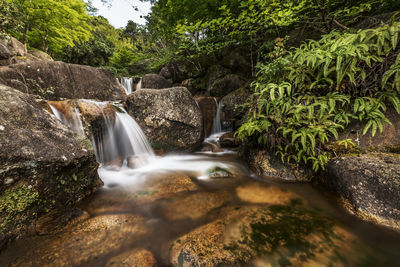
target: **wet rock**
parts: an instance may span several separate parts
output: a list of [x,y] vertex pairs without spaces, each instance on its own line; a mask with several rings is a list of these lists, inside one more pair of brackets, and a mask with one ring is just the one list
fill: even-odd
[[174,83],[180,83],[185,80],[189,78],[194,76],[195,72],[195,68],[193,64],[189,62],[185,61],[174,61],[169,63],[161,69],[159,75],[163,76],[165,79],[169,79]]
[[4,67],[0,67],[0,81],[9,86],[14,86],[16,81],[22,85],[15,88],[23,92],[31,94],[50,100],[61,100],[62,98],[73,99],[79,98],[103,100],[117,100],[122,99],[126,96],[124,90],[109,70],[85,66],[52,61],[39,61],[34,62],[16,64]]
[[189,91],[183,87],[170,88],[158,90],[152,89],[137,91],[129,95],[126,102],[127,110],[139,124],[154,148],[161,148],[165,151],[180,150],[194,150],[201,144],[203,132],[202,125],[202,119],[201,112],[195,101]]
[[[294,201],[292,205],[251,206],[237,207],[233,206],[225,208],[219,212],[218,219],[199,227],[173,241],[170,247],[170,262],[175,266],[241,266],[255,262],[263,264],[272,263],[278,266],[284,263],[288,265],[302,266],[311,261],[320,262],[325,266],[330,265],[343,264],[340,257],[336,257],[337,253],[343,254],[343,250],[350,255],[356,251],[353,247],[354,236],[343,229],[335,226],[329,218],[318,214],[298,204]],[[354,257],[356,262],[363,259],[361,253]]]
[[[207,173],[209,177],[210,178],[231,178],[235,175],[232,172],[227,169],[219,167],[214,167],[208,170],[207,169]],[[215,152],[214,149],[213,152]]]
[[176,198],[171,201],[164,201],[161,205],[161,209],[165,217],[169,220],[181,220],[188,219],[195,220],[203,217],[212,210],[222,206],[225,203],[232,198],[228,192],[200,192],[187,196]]
[[[148,232],[143,217],[133,214],[123,214],[104,214],[92,217],[63,231],[59,234],[52,236],[47,236],[42,239],[25,240],[25,245],[30,245],[33,249],[23,257],[19,255],[12,259],[8,259],[8,266],[38,266],[42,265],[47,266],[104,266],[107,262],[110,264],[115,261],[120,260],[123,262],[121,258],[113,258],[108,253],[122,251],[138,240]],[[147,253],[143,253],[143,260],[150,255]],[[125,259],[133,260],[130,262],[135,262],[131,256]],[[142,256],[136,254],[138,260]]]
[[132,249],[134,250],[127,251],[119,255],[112,258],[107,262],[105,266],[108,267],[145,267],[156,266],[156,261],[153,255],[150,251],[143,249]]
[[71,205],[88,196],[102,184],[97,174],[97,165],[92,149],[90,141],[83,136],[79,136],[68,129],[39,105],[33,97],[6,86],[0,84],[0,216],[0,232],[3,236],[1,241],[8,240],[26,232],[37,216],[53,209]]
[[328,175],[325,177],[317,177],[318,180],[329,188],[344,200],[345,206],[348,210],[354,213],[364,219],[370,221],[399,230],[400,230],[400,159],[398,155],[382,154],[364,154],[366,155],[344,157],[338,158],[330,161],[327,168]]
[[239,146],[240,144],[239,140],[236,139],[234,135],[234,132],[230,132],[223,134],[219,139],[219,143],[222,148],[235,148]]
[[40,217],[36,222],[35,228],[37,235],[45,235],[56,234],[63,231],[68,228],[81,222],[88,219],[90,216],[87,212],[76,208],[66,208],[59,210],[55,210],[45,215]]
[[257,182],[247,184],[236,188],[236,193],[239,198],[243,201],[250,203],[259,204],[264,204],[279,205],[283,204],[287,205],[291,203],[295,199],[300,199],[300,197],[292,192],[286,191],[274,186],[267,186],[264,184]]
[[265,150],[255,149],[244,149],[241,153],[241,157],[247,162],[251,170],[260,176],[271,177],[276,178],[282,181],[293,182],[307,182],[311,180],[313,176],[312,171],[304,168],[299,167],[293,164],[284,163],[277,157]]
[[243,86],[246,82],[242,78],[235,74],[230,74],[218,79],[211,83],[207,90],[210,96],[223,97],[232,92],[238,89]]
[[216,114],[217,110],[217,100],[213,97],[196,97],[195,99],[199,105],[202,115],[203,120],[204,134],[205,136],[209,136],[211,134],[214,118]]
[[172,86],[171,82],[170,82],[160,75],[156,74],[147,74],[142,77],[142,83],[141,88],[144,89],[161,89],[168,88]]

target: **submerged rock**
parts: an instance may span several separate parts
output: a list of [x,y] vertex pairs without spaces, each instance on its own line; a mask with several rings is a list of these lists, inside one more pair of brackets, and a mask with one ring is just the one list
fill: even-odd
[[[342,264],[341,258],[336,256],[346,253],[350,255],[356,251],[353,247],[354,237],[345,230],[334,225],[333,221],[326,217],[316,213],[299,204],[293,198],[293,203],[288,205],[278,205],[262,206],[250,205],[242,207],[236,206],[227,207],[221,210],[216,220],[195,229],[173,241],[170,247],[170,262],[175,266],[238,266],[269,263],[273,266],[291,265],[298,266],[317,262],[325,266],[331,265]],[[363,261],[363,255],[359,255],[353,257],[354,262]]]
[[350,212],[354,213],[364,219],[370,221],[399,230],[400,230],[400,157],[397,155],[383,154],[366,154],[366,155],[343,157],[329,161],[327,170],[328,174],[326,177],[317,177],[317,179],[336,193],[344,200],[345,206]]
[[165,151],[178,150],[194,150],[201,144],[203,133],[201,112],[196,102],[188,90],[183,87],[170,88],[158,90],[154,89],[142,90],[137,91],[129,95],[126,101],[127,109],[140,126],[154,148],[161,148]]
[[172,86],[172,83],[160,75],[156,74],[147,74],[142,77],[141,88],[144,89],[161,89],[168,88]]
[[123,88],[110,71],[103,69],[80,65],[70,64],[52,61],[39,61],[26,63],[16,64],[4,67],[0,67],[0,81],[5,84],[26,93],[32,94],[49,100],[74,99],[81,98],[103,100],[117,100],[122,99],[126,96]]
[[26,232],[33,221],[39,216],[55,208],[67,206],[77,202],[90,194],[100,186],[101,182],[97,174],[98,165],[93,154],[90,141],[83,136],[79,136],[68,129],[39,105],[33,97],[6,86],[0,84],[0,246],[4,245],[6,241]]

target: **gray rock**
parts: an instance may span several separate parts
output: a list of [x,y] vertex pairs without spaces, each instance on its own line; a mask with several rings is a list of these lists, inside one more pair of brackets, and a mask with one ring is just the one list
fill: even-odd
[[330,161],[327,168],[328,175],[325,177],[318,176],[317,179],[333,191],[345,201],[345,207],[352,212],[364,219],[399,230],[400,230],[400,160],[398,156],[387,154],[366,154],[358,156],[338,158]]
[[53,61],[38,61],[33,62],[17,64],[4,67],[0,67],[0,81],[9,86],[15,86],[17,80],[19,84],[16,88],[22,92],[32,94],[49,100],[74,99],[78,98],[104,100],[117,100],[125,98],[126,95],[124,90],[110,71],[104,69]]
[[232,92],[238,89],[243,86],[244,86],[245,82],[246,81],[241,78],[235,74],[229,74],[212,82],[208,89],[207,89],[210,96],[223,97]]
[[147,74],[143,76],[142,81],[142,89],[159,89],[168,88],[172,86],[171,82],[167,80],[163,77],[157,74]]
[[241,155],[248,164],[251,170],[260,176],[279,179],[280,181],[293,182],[307,182],[311,180],[313,175],[312,171],[304,168],[299,167],[293,164],[284,163],[278,158],[271,153],[265,150],[259,149],[246,149],[241,151]]
[[165,78],[168,79],[172,80],[173,83],[181,83],[181,82],[194,76],[195,74],[195,68],[193,64],[189,62],[180,60],[182,61],[174,61],[169,63],[161,69],[160,73],[159,74]]
[[0,59],[7,59],[11,57],[11,53],[7,47],[7,46],[0,42]]
[[53,58],[51,56],[44,52],[39,50],[29,50],[28,53],[36,58],[40,60],[49,61],[53,61]]
[[183,87],[177,87],[158,90],[157,89],[139,90],[129,95],[126,101],[128,111],[136,120],[152,144],[156,148],[161,148],[166,151],[177,150],[194,150],[201,144],[203,133],[201,111],[189,91]]
[[0,85],[0,147],[0,247],[9,240],[27,232],[30,225],[39,215],[50,210],[73,204],[87,196],[100,186],[101,182],[97,174],[97,163],[89,140],[83,136],[78,136],[63,125],[53,116],[39,105],[33,97],[6,86]]

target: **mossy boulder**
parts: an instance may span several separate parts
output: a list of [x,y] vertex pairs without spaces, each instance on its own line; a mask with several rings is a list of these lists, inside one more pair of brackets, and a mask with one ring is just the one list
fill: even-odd
[[97,174],[97,164],[89,141],[86,137],[77,135],[63,125],[53,116],[39,105],[33,97],[6,86],[0,84],[0,247],[10,240],[29,231],[30,227],[36,218],[53,209],[71,205],[89,195],[100,186],[101,182]]
[[110,71],[103,69],[54,61],[35,61],[31,62],[23,63],[0,67],[0,82],[23,92],[27,93],[49,100],[75,99],[80,98],[86,99],[107,100],[117,100],[126,98],[125,91]]
[[203,135],[202,115],[199,107],[189,91],[183,87],[173,87],[175,88],[139,90],[129,95],[126,101],[127,110],[139,124],[149,140],[155,148],[161,148],[165,151],[178,150],[194,150],[201,144]]
[[162,76],[157,74],[147,74],[142,77],[141,88],[144,89],[159,89],[168,88],[172,86],[172,83],[166,79]]

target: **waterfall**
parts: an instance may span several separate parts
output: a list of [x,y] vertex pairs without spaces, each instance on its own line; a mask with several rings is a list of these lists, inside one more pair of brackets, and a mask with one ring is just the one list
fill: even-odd
[[214,97],[217,108],[216,114],[213,120],[212,131],[211,130],[211,135],[222,132],[221,119],[221,115],[222,105],[222,101],[220,101],[218,102]]
[[141,77],[139,81],[136,85],[136,90],[140,90],[142,87],[142,79]]
[[77,133],[83,135],[84,133],[83,127],[79,111],[75,106],[75,108],[71,107],[68,103],[64,103],[66,104],[61,106],[63,107],[65,113],[64,114],[59,110],[57,109],[55,105],[49,103],[49,105],[53,113],[56,117],[59,120],[65,125],[72,130]]
[[124,88],[126,92],[127,95],[131,94],[132,92],[133,79],[128,77],[121,77],[121,84]]
[[99,133],[92,133],[92,141],[94,145],[96,157],[99,163],[109,165],[127,165],[130,167],[137,167],[145,165],[150,157],[155,155],[145,135],[138,124],[136,122],[126,111],[120,108],[115,114],[115,118],[110,118],[112,117],[103,115],[105,123]]

